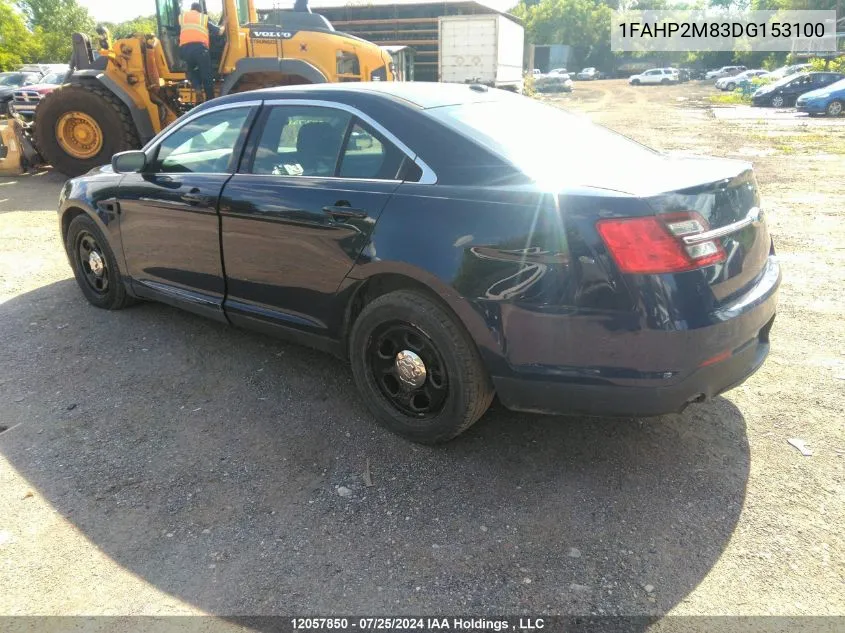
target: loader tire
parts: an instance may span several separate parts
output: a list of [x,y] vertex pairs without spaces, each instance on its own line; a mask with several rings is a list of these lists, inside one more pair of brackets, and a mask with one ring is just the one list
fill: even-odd
[[70,84],[62,87],[47,95],[39,104],[35,118],[35,142],[42,157],[58,171],[70,177],[78,176],[96,167],[109,163],[114,153],[141,147],[138,134],[128,109],[115,95],[100,85],[88,84]]

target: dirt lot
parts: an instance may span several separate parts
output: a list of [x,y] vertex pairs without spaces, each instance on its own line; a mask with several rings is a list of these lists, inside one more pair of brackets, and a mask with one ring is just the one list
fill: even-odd
[[[0,530],[0,614],[548,613],[585,614],[845,614],[845,432],[845,188],[845,118],[834,122],[780,115],[755,118],[714,116],[701,85],[635,88],[612,81],[586,84],[552,100],[655,147],[753,160],[785,276],[770,360],[740,389],[681,414],[648,421],[534,417],[495,409],[465,436],[444,448],[415,447],[373,424],[354,391],[349,371],[326,356],[149,303],[117,314],[90,308],[74,285],[56,233],[55,203],[62,179],[52,173],[0,180],[0,403]],[[801,437],[815,453],[805,458],[786,440]],[[364,487],[361,475],[369,461],[374,487]],[[341,484],[354,492],[348,499],[337,495]]]

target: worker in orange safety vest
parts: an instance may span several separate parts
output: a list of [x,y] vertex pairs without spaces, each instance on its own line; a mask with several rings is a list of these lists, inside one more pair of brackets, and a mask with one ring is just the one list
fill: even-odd
[[202,5],[198,2],[193,2],[190,10],[182,13],[180,17],[180,37],[179,46],[180,56],[187,66],[187,75],[195,91],[204,90],[206,100],[214,99],[213,76],[209,51],[210,41],[210,33],[220,36],[223,32],[223,28],[209,21],[208,16],[202,12]]

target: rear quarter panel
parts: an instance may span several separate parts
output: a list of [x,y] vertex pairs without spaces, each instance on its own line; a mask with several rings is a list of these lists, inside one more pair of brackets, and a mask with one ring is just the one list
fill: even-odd
[[[544,346],[552,338],[561,345],[556,350],[569,349],[579,338],[579,322],[593,331],[589,316],[598,312],[631,314],[632,306],[626,289],[614,275],[594,228],[598,210],[613,214],[637,214],[638,200],[616,194],[594,195],[584,192],[559,199],[526,186],[488,187],[435,186],[404,184],[398,189],[383,212],[368,244],[348,277],[359,281],[383,274],[400,274],[418,281],[437,293],[456,313],[470,333],[494,375],[509,375],[512,363],[529,362],[538,344]],[[543,319],[548,314],[581,316],[567,332],[560,331],[558,320]]]

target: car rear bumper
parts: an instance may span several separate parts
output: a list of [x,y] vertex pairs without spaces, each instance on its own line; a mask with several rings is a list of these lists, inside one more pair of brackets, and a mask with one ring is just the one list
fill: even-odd
[[[762,365],[769,351],[769,335],[775,317],[777,292],[780,282],[780,270],[775,258],[770,258],[766,269],[758,282],[752,289],[712,316],[710,325],[689,330],[633,332],[613,336],[611,340],[584,340],[581,366],[563,368],[538,365],[528,366],[504,376],[492,376],[500,400],[508,409],[550,414],[576,414],[622,416],[654,416],[682,411],[688,404],[709,399],[741,384]],[[629,365],[639,357],[645,369],[584,366],[583,359],[592,356],[605,361],[621,356],[629,359]],[[656,357],[670,358],[655,348],[669,349],[679,361],[660,370],[652,362]],[[542,330],[549,331],[547,322],[546,327],[533,327],[533,335],[552,343]],[[566,328],[562,320],[557,327]]]

